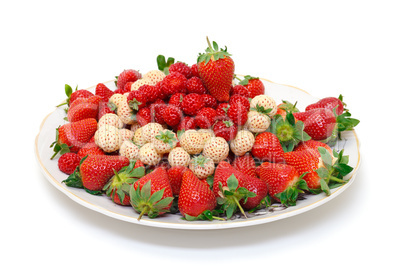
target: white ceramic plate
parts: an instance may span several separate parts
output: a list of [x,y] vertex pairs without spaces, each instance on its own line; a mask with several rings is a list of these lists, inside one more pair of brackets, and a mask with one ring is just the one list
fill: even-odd
[[[96,196],[89,194],[82,189],[71,188],[60,182],[67,178],[67,175],[58,170],[57,159],[50,160],[53,152],[49,146],[55,139],[55,131],[57,127],[66,123],[63,119],[65,116],[64,106],[55,110],[44,119],[35,141],[35,151],[38,162],[45,176],[50,182],[54,186],[73,200],[82,205],[88,208],[114,218],[132,223],[156,227],[180,229],[217,229],[242,227],[266,223],[282,219],[300,214],[315,208],[337,197],[353,183],[360,162],[359,141],[355,131],[349,131],[343,134],[342,139],[333,147],[340,150],[345,148],[345,155],[349,155],[350,159],[349,163],[354,169],[352,173],[348,175],[349,182],[339,188],[333,189],[330,197],[324,194],[314,195],[308,195],[306,199],[298,201],[296,206],[277,211],[268,210],[266,211],[260,211],[259,215],[247,218],[237,218],[233,220],[223,221],[195,221],[191,222],[183,220],[180,215],[168,214],[162,216],[155,219],[151,219],[144,217],[139,221],[137,220],[138,214],[130,207],[126,207],[120,206],[112,202],[111,199],[105,196]],[[274,98],[278,104],[283,100],[287,100],[293,103],[297,101],[298,109],[304,109],[308,104],[319,100],[302,90],[294,87],[274,83],[270,81],[263,79],[266,90],[266,94]],[[105,83],[111,89],[115,88],[113,80]],[[94,91],[95,86],[88,89]]]

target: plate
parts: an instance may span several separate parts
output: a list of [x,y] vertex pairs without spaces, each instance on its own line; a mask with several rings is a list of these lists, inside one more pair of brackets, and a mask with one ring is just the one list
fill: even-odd
[[[35,140],[35,152],[38,163],[43,173],[51,184],[74,201],[83,206],[113,218],[137,224],[155,227],[178,229],[215,229],[236,228],[268,223],[300,214],[320,206],[337,197],[353,183],[360,163],[359,141],[355,130],[344,132],[341,139],[333,146],[337,150],[345,149],[345,155],[349,155],[349,163],[354,169],[346,178],[350,181],[342,186],[331,190],[331,195],[320,194],[316,195],[307,195],[305,199],[298,201],[296,206],[283,209],[272,209],[260,210],[250,217],[246,218],[238,217],[232,220],[222,221],[189,221],[183,220],[179,214],[166,214],[154,219],[144,217],[139,221],[137,218],[139,214],[132,208],[118,205],[111,201],[111,199],[105,196],[97,196],[89,194],[82,189],[71,188],[60,182],[67,178],[67,175],[59,171],[57,164],[57,158],[50,161],[53,151],[49,146],[55,139],[56,128],[66,123],[63,118],[65,117],[64,107],[60,107],[45,117],[40,127],[40,130]],[[303,109],[309,104],[318,100],[318,98],[312,96],[304,90],[291,86],[279,84],[273,82],[265,79],[261,79],[265,86],[265,93],[273,98],[278,104],[283,100],[287,100],[293,103],[297,101],[299,109]],[[115,88],[114,81],[109,81],[104,84],[113,90]],[[88,89],[94,92],[95,86]]]

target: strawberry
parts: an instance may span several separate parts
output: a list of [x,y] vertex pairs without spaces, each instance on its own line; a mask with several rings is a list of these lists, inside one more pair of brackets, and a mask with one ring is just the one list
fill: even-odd
[[304,122],[305,129],[303,130],[314,140],[324,140],[332,136],[335,130],[336,124],[336,116],[331,110],[323,108],[319,108],[311,110],[304,112],[294,113],[294,117]]
[[137,91],[141,92],[142,94],[145,98],[147,103],[152,103],[156,101],[158,99],[163,99],[163,98],[160,87],[152,85],[142,85]]
[[132,141],[134,140],[124,140],[119,149],[119,155],[127,157],[130,160],[134,160],[139,159],[139,152],[140,146],[139,146]]
[[93,139],[92,139],[81,148],[77,153],[77,154],[80,158],[81,159],[87,155],[103,155],[106,153],[98,146],[97,146],[94,140],[94,136]]
[[309,141],[301,142],[294,150],[294,151],[298,151],[307,150],[315,152],[318,154],[319,154],[318,148],[321,147],[325,148],[332,156],[332,149],[326,144],[322,142],[313,140],[307,140]]
[[82,159],[80,164],[76,171],[63,181],[67,186],[79,188],[84,188],[88,192],[92,194],[101,194],[103,188],[109,180],[114,174],[115,171],[129,165],[129,161],[126,157],[122,156],[114,155],[88,155]]
[[131,69],[127,69],[123,71],[122,71],[117,78],[116,85],[117,88],[120,89],[124,89],[126,83],[129,82],[134,82],[141,78],[141,74],[136,70]]
[[153,144],[157,153],[162,154],[169,153],[172,149],[176,147],[178,140],[176,135],[177,134],[170,130],[162,130],[164,131],[160,131],[158,135],[154,136],[151,140],[152,144]]
[[207,185],[203,183],[195,176],[193,172],[188,170],[189,171],[184,172],[178,200],[178,207],[181,214],[188,220],[203,219],[207,219],[211,220],[213,219],[211,211],[214,210],[217,205],[217,201],[213,192]]
[[323,98],[318,101],[315,103],[308,105],[305,109],[305,111],[307,111],[319,108],[324,108],[328,109],[332,111],[335,107],[336,109],[336,113],[337,115],[341,115],[344,111],[345,102],[344,104],[343,101],[343,97],[341,94],[338,98],[334,97],[329,97]]
[[105,84],[101,83],[98,83],[96,86],[95,91],[95,95],[100,96],[104,102],[108,102],[110,97],[114,94],[114,92],[108,88]]
[[216,137],[221,137],[225,139],[226,141],[230,141],[234,139],[237,133],[238,128],[236,124],[235,125],[231,119],[223,119],[215,122],[215,124],[213,126],[213,130],[214,132]]
[[229,146],[227,142],[224,138],[220,137],[211,137],[204,143],[204,147],[202,153],[205,156],[212,159],[214,162],[216,164],[222,161],[228,157],[229,153]]
[[107,183],[103,188],[103,191],[105,191],[106,195],[110,197],[112,201],[119,205],[128,206],[130,205],[130,198],[129,193],[130,189],[134,182],[145,175],[145,168],[143,164],[142,164],[140,160],[130,161],[129,165],[122,168],[118,171],[114,171],[114,175]]
[[253,147],[255,140],[253,133],[245,129],[238,131],[235,137],[230,143],[230,148],[233,153],[237,156],[242,156],[251,150]]
[[202,80],[198,77],[192,77],[186,81],[186,89],[188,94],[191,93],[196,93],[201,95],[203,94],[207,94],[208,92],[204,85],[203,84]]
[[143,164],[153,166],[153,165],[157,165],[162,159],[162,157],[163,155],[158,153],[153,144],[154,143],[146,143],[140,148],[139,153],[139,158]]
[[219,103],[216,109],[217,117],[218,118],[222,119],[223,118],[227,117],[227,112],[230,106],[229,103],[225,102],[221,103]]
[[127,98],[127,102],[130,108],[134,110],[135,111],[137,111],[142,108],[146,106],[147,104],[148,99],[144,92],[140,89],[138,90],[129,92]]
[[308,189],[305,181],[302,180],[305,174],[300,175],[296,168],[290,165],[279,163],[274,163],[264,162],[260,167],[260,179],[266,183],[268,187],[268,193],[272,198],[286,206],[295,206],[299,193],[303,193],[303,191]]
[[204,106],[206,107],[210,107],[214,109],[216,109],[218,107],[218,103],[216,99],[216,98],[209,94],[202,94],[201,97],[203,98],[204,102]]
[[169,67],[169,73],[177,72],[181,74],[187,78],[188,79],[192,77],[191,67],[190,67],[186,64],[183,62],[178,62],[171,64]]
[[182,103],[181,102],[183,112],[187,115],[191,116],[195,116],[200,109],[204,107],[205,104],[203,99],[200,94],[195,93],[191,93],[184,96]]
[[121,120],[120,117],[113,113],[107,113],[109,114],[105,114],[98,122],[98,128],[99,128],[103,125],[111,125],[119,129],[123,128],[124,124]]
[[261,160],[265,160],[271,162],[277,163],[284,162],[284,151],[282,147],[278,138],[273,133],[267,132],[263,132],[256,135],[255,142],[253,146],[252,151],[253,156]]
[[167,106],[165,102],[163,100],[159,99],[153,103],[149,106],[151,114],[151,122],[155,122],[160,124],[164,124],[165,122],[163,117],[164,115],[164,111]]
[[51,148],[52,146],[55,154],[50,158],[53,159],[58,153],[63,154],[67,152],[78,152],[94,135],[97,129],[97,122],[94,118],[90,118],[79,121],[65,124],[56,129],[56,141],[51,144]]
[[238,207],[242,214],[246,217],[244,209],[249,210],[258,206],[260,203],[266,196],[268,192],[267,185],[257,177],[249,176],[237,170],[227,162],[223,161],[218,164],[218,165],[215,171],[213,186],[213,191],[218,200],[218,204],[222,205],[227,217],[230,218]]
[[272,97],[265,95],[258,95],[251,99],[250,104],[250,110],[256,111],[267,115],[272,118],[275,115],[277,111],[277,106],[275,101]]
[[248,111],[250,108],[250,102],[247,97],[245,97],[239,94],[232,94],[229,100],[229,105],[232,106],[237,106],[239,105],[245,107],[246,110]]
[[210,94],[216,98],[220,102],[227,101],[229,100],[229,96],[234,75],[235,65],[226,48],[224,50],[219,48],[216,42],[213,42],[212,47],[207,37],[208,47],[203,54],[200,54],[197,60],[198,68],[198,72],[200,77]]
[[202,179],[206,179],[208,176],[213,175],[215,169],[215,165],[212,159],[208,158],[203,155],[199,155],[192,158],[189,164],[189,168],[194,174],[197,178]]
[[189,129],[191,130],[187,130],[180,136],[179,141],[180,139],[180,145],[185,151],[191,155],[196,154],[198,154],[202,152],[204,145],[204,143],[203,138],[199,132],[193,129]]
[[238,170],[247,175],[256,177],[256,164],[254,159],[251,154],[248,153],[242,156],[235,157],[234,161],[232,163],[233,167]]
[[257,77],[253,77],[249,75],[246,75],[243,80],[240,81],[239,84],[244,86],[247,89],[248,93],[248,98],[253,98],[259,95],[264,95],[265,91],[265,87],[262,81]]
[[238,84],[239,85],[235,85],[232,89],[232,90],[231,94],[234,95],[240,95],[244,97],[249,98],[249,92],[247,88],[245,86]]
[[114,113],[110,108],[108,104],[108,102],[100,101],[99,104],[98,110],[98,114],[97,119],[100,120],[104,115],[109,113],[114,114]]
[[271,121],[270,117],[268,115],[252,110],[250,111],[249,111],[247,115],[248,117],[247,121],[245,125],[245,128],[254,133],[259,133],[264,132],[270,127]]
[[307,183],[310,192],[317,193],[323,191],[328,195],[330,195],[330,188],[337,187],[347,182],[344,177],[354,169],[348,165],[348,157],[343,155],[343,149],[339,152],[333,151],[334,159],[325,147],[318,147],[319,155],[308,150],[294,151],[285,153],[284,156],[287,164],[295,167],[299,174],[302,174],[306,172],[306,174],[303,178]]
[[101,101],[101,96],[95,96],[97,95],[86,98],[79,98],[70,103],[70,107],[67,112],[67,120],[70,122],[74,122],[89,118],[92,118],[97,119],[98,117],[99,102]]
[[182,147],[176,147],[169,152],[168,159],[168,163],[169,163],[171,167],[178,166],[182,166],[187,167],[189,164],[191,157],[189,153],[185,151]]
[[[283,99],[282,103],[277,106],[277,109],[276,114],[279,115],[280,115],[285,119],[287,113],[293,113],[300,112],[298,108],[296,108],[297,102],[296,102],[293,104],[288,101],[284,100]],[[296,121],[297,123],[297,119],[295,119]]]
[[196,63],[192,65],[191,68],[191,76],[194,77],[200,77],[198,71],[198,64]]
[[188,130],[197,128],[196,127],[196,122],[194,118],[189,116],[184,116],[177,127],[177,131],[184,130]]
[[231,103],[227,111],[227,115],[235,124],[239,126],[243,126],[247,122],[248,118],[248,108],[239,102],[235,103]]
[[175,72],[168,74],[163,80],[162,84],[162,88],[165,92],[166,90],[167,95],[173,95],[173,94],[181,92],[182,93],[186,93],[186,81],[187,81],[186,77],[182,74],[177,72]]
[[133,188],[132,186],[129,193],[130,195],[130,201],[133,208],[140,214],[137,220],[140,220],[144,214],[150,218],[154,218],[167,212],[168,212],[172,204],[173,199],[174,199],[167,172],[163,167],[157,168],[134,183]]
[[179,195],[180,189],[182,183],[182,179],[184,172],[188,170],[188,168],[184,166],[176,165],[177,166],[170,167],[167,171],[169,180],[172,190],[174,196],[175,196]]
[[108,152],[113,152],[119,150],[120,147],[123,141],[122,137],[118,128],[114,127],[115,126],[105,124],[100,126],[95,133],[95,141],[96,145],[100,147],[103,151]]
[[67,97],[66,101],[56,106],[59,107],[67,104],[68,106],[74,101],[78,98],[86,98],[90,97],[94,95],[93,93],[85,89],[82,89],[78,90],[78,86],[76,87],[74,91],[73,90],[68,84],[65,84],[65,93]]
[[166,107],[163,111],[163,119],[166,124],[173,127],[179,124],[183,117],[183,114],[180,108],[174,105],[169,104]]
[[173,105],[179,107],[181,110],[182,108],[182,102],[184,98],[184,96],[187,94],[183,93],[177,93],[173,94],[170,98],[168,103],[169,105]]
[[152,117],[151,116],[151,112],[149,107],[145,107],[140,109],[139,110],[136,115],[137,122],[142,126],[144,126],[151,122]]
[[66,153],[62,155],[61,155],[58,160],[58,166],[59,170],[68,175],[72,174],[78,166],[80,162],[81,158],[75,153]]
[[196,117],[195,115],[195,120],[196,124],[199,128],[208,129],[212,127],[215,121],[216,117],[216,112],[213,108],[209,107],[204,107],[198,111]]

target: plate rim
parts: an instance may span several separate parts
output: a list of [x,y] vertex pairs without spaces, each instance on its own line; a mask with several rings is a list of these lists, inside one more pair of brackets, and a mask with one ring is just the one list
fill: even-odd
[[[357,155],[357,159],[356,166],[353,171],[347,184],[341,186],[335,189],[330,196],[326,196],[312,203],[299,208],[267,217],[248,218],[247,220],[239,221],[227,221],[212,223],[208,222],[208,224],[203,223],[191,222],[191,224],[179,223],[160,221],[157,219],[152,219],[142,218],[139,222],[136,218],[127,216],[90,202],[78,196],[61,185],[61,184],[57,179],[53,177],[40,158],[38,140],[44,125],[47,120],[57,109],[57,108],[45,116],[40,125],[39,131],[35,139],[34,149],[37,162],[41,168],[43,174],[51,184],[74,201],[87,208],[110,217],[120,220],[141,225],[163,228],[189,230],[203,230],[226,229],[232,228],[252,226],[271,222],[291,217],[306,212],[324,204],[335,198],[348,188],[354,181],[361,162],[360,141],[355,130],[351,130],[356,141]],[[260,79],[273,84],[290,87],[312,96],[311,94],[304,90],[294,86],[284,84],[276,83],[270,80],[263,78],[258,78]],[[96,85],[85,89],[89,90],[96,87]],[[110,80],[102,83],[109,83],[116,80]]]

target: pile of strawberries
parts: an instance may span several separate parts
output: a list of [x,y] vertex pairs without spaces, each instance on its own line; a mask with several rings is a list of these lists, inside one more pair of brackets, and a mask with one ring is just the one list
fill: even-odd
[[132,69],[125,70],[116,77],[116,89],[112,90],[102,83],[97,84],[94,93],[84,89],[73,89],[66,84],[67,101],[59,106],[66,106],[66,123],[57,128],[56,141],[51,145],[54,151],[53,160],[57,156],[59,169],[70,176],[62,182],[69,186],[81,188],[92,194],[106,195],[119,205],[132,206],[139,214],[138,220],[144,215],[153,218],[165,213],[179,213],[187,220],[199,220],[228,219],[238,212],[242,214],[279,203],[285,206],[294,206],[302,195],[324,193],[330,195],[330,189],[348,182],[343,178],[354,169],[348,165],[348,157],[330,147],[340,136],[341,132],[353,129],[359,123],[344,107],[343,98],[328,97],[310,105],[303,111],[299,111],[295,104],[284,101],[277,104],[274,99],[265,94],[264,84],[256,77],[246,76],[241,79],[234,73],[235,65],[227,49],[220,49],[215,41],[211,44],[208,39],[208,47],[191,66],[160,55],[157,57],[158,69],[149,71],[144,74]]

